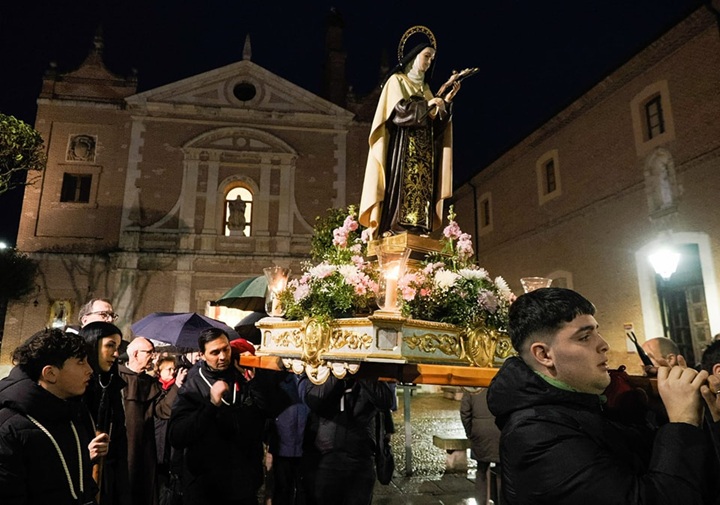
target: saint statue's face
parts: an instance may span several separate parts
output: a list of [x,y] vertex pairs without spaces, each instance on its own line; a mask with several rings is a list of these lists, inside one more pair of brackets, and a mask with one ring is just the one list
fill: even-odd
[[426,47],[416,56],[412,67],[416,72],[425,73],[429,68],[435,56],[435,50],[431,47]]

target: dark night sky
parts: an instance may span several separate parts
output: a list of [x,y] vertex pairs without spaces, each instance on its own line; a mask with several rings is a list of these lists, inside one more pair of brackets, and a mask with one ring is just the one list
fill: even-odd
[[[438,57],[431,89],[436,89],[453,69],[478,66],[482,72],[466,81],[455,102],[455,181],[462,182],[503,153],[703,3],[699,0],[485,0],[471,3],[472,8],[458,6],[467,3],[418,0],[304,0],[73,0],[17,0],[0,2],[0,111],[33,124],[42,75],[53,60],[61,72],[74,70],[87,56],[96,27],[101,23],[104,31],[106,66],[122,76],[137,68],[140,92],[241,60],[245,34],[251,35],[252,60],[283,78],[319,94],[324,52],[324,22],[331,7],[336,7],[345,21],[348,81],[359,95],[367,93],[376,83],[383,50],[393,59],[401,33],[417,23],[431,28],[438,40]],[[0,241],[14,243],[20,211],[21,190],[0,195]]]

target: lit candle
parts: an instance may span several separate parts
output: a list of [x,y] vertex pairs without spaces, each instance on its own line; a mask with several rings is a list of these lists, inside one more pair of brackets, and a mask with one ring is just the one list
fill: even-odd
[[399,266],[395,265],[393,267],[389,268],[386,274],[385,310],[390,311],[395,311],[397,308],[397,292],[399,272]]

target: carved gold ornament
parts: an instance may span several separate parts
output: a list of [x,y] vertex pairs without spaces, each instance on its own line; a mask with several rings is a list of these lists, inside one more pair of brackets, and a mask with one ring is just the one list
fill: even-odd
[[426,353],[434,353],[436,350],[450,356],[462,357],[462,344],[459,337],[455,335],[432,333],[418,334],[404,337],[404,343],[411,349],[417,349]]

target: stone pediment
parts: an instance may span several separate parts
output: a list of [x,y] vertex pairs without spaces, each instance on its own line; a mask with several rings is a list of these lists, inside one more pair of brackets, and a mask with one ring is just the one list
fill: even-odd
[[205,116],[208,109],[222,109],[224,113],[234,110],[243,111],[264,112],[276,114],[295,113],[340,117],[349,120],[353,117],[352,113],[280,77],[248,60],[243,60],[232,64],[128,97],[126,101],[135,112],[164,111],[174,114],[192,115],[193,108]]

